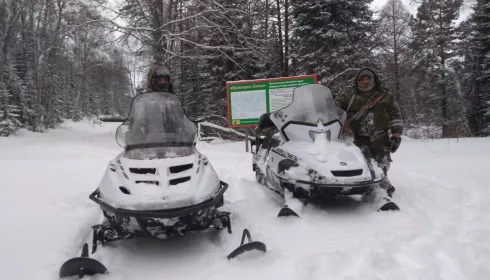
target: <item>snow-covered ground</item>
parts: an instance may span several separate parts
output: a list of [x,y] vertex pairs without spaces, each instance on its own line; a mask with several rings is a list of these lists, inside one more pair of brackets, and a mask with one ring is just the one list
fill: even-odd
[[[339,201],[319,209],[313,205],[303,208],[301,219],[276,219],[279,207],[273,195],[256,183],[251,167],[251,154],[245,153],[245,143],[199,144],[198,149],[207,155],[222,180],[231,185],[225,196],[225,208],[232,213],[233,235],[223,231],[219,235],[202,233],[166,240],[134,240],[114,243],[101,251],[100,258],[110,271],[108,275],[89,277],[85,279],[347,279],[405,279],[484,280],[490,278],[490,138],[428,141],[404,139],[400,150],[395,154],[390,176],[392,182],[397,188],[394,198],[403,211],[379,213],[354,200]],[[115,124],[92,125],[85,121],[80,123],[67,122],[63,128],[40,134],[22,132],[23,135],[0,139],[0,186],[3,192],[0,198],[1,230],[0,247],[2,251],[0,270],[1,279],[57,279],[60,265],[66,260],[77,255],[81,245],[89,234],[91,225],[100,221],[99,207],[87,197],[97,187],[109,160],[121,151],[114,140]],[[249,228],[253,239],[266,243],[268,250],[267,254],[253,253],[228,261],[225,257],[240,243],[241,233],[244,228]]]

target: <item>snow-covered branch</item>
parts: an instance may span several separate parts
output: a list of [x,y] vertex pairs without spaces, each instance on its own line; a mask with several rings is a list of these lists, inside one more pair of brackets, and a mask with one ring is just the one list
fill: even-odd
[[[226,132],[232,133],[245,138],[247,135],[236,130],[232,128],[226,128],[206,121],[200,123],[201,126],[205,126],[220,130]],[[251,140],[255,139],[254,137],[250,136],[248,136]]]

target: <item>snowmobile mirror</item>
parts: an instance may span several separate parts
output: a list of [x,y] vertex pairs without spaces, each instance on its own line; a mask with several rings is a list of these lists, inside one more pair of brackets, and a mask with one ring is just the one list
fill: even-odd
[[[264,243],[256,241],[252,241],[249,231],[245,228],[242,235],[241,244],[241,245],[231,253],[227,256],[228,260],[229,260],[238,256],[248,251],[257,250],[261,251],[266,252],[266,246]],[[248,240],[248,243],[244,244],[245,238],[246,236]]]

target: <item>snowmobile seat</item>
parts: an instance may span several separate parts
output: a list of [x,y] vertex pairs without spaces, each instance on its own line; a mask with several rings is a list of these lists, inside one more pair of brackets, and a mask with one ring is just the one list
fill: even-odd
[[271,121],[270,117],[270,113],[265,113],[259,117],[258,126],[257,128],[258,132],[262,131],[263,129],[270,128],[275,128],[275,124]]
[[276,147],[280,144],[280,140],[273,138],[274,133],[278,131],[275,125],[270,118],[270,113],[265,113],[260,116],[257,126],[256,131],[255,139],[251,141],[251,147],[256,146],[256,153],[260,147],[267,149],[271,149],[272,147]]

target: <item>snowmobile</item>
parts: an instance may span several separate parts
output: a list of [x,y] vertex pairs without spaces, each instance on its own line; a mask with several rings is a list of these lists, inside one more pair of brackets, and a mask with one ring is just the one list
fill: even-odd
[[[277,216],[300,216],[287,205],[288,201],[301,206],[313,200],[320,200],[330,197],[339,196],[362,195],[364,201],[376,202],[381,206],[378,210],[398,210],[398,206],[380,191],[380,185],[386,176],[374,162],[368,161],[358,147],[343,140],[341,134],[346,117],[346,112],[336,106],[330,91],[327,87],[319,84],[313,84],[297,87],[294,91],[291,103],[286,107],[277,111],[263,114],[259,119],[255,137],[251,142],[253,157],[253,170],[256,174],[256,180],[261,184],[282,197],[286,203]],[[273,136],[265,135],[264,131],[269,130],[276,132]]]
[[[175,94],[159,92],[151,92],[136,96],[133,100],[128,118],[116,130],[116,142],[125,149],[109,163],[98,188],[88,197],[100,206],[104,217],[103,223],[93,226],[92,237],[92,255],[97,251],[98,245],[120,240],[145,237],[163,238],[184,235],[190,232],[212,229],[219,230],[227,229],[232,234],[230,213],[218,209],[224,204],[224,194],[228,187],[226,183],[220,180],[207,157],[197,151],[195,142],[197,131],[196,124],[186,116],[179,99]],[[107,268],[94,258],[89,258],[89,244],[84,243],[81,256],[64,262],[60,270],[60,277],[92,275],[107,272]],[[241,246],[228,256],[232,258],[248,250],[266,250],[264,243],[255,241],[244,244],[245,234],[251,242],[249,231],[244,230]]]

